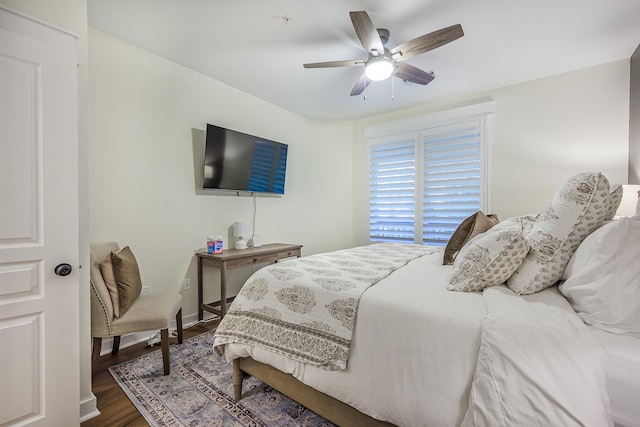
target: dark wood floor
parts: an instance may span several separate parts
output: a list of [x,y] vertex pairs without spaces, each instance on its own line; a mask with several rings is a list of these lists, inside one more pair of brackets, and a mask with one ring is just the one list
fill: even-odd
[[[97,399],[97,405],[100,415],[82,423],[80,427],[131,426],[148,426],[148,424],[136,409],[108,371],[109,367],[135,358],[152,351],[160,351],[159,344],[151,348],[146,348],[146,343],[141,343],[133,346],[121,349],[117,355],[113,356],[109,354],[101,356],[92,378],[92,390]],[[187,339],[216,328],[219,322],[215,320],[198,324],[184,330],[183,339]],[[172,345],[177,342],[176,338],[171,340]]]

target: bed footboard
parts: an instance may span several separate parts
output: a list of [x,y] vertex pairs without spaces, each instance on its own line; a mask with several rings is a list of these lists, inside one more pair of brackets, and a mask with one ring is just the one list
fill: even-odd
[[363,425],[393,427],[393,425],[373,418],[338,400],[314,389],[301,382],[291,375],[278,370],[270,366],[247,357],[234,360],[232,381],[234,390],[234,397],[237,402],[242,396],[242,384],[244,376],[253,376],[268,385],[327,419],[340,426],[346,427]]

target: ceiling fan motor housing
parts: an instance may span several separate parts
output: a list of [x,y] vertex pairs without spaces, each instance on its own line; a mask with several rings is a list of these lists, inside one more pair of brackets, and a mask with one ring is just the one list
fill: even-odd
[[382,28],[378,28],[377,31],[383,45],[384,46],[388,43],[390,35],[390,31],[387,29]]

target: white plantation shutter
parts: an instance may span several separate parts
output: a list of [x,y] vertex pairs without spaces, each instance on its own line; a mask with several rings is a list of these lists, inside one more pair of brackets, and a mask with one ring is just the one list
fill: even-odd
[[491,213],[491,179],[490,150],[495,106],[493,102],[481,104],[385,124],[374,125],[364,129],[368,157],[368,232],[370,241],[387,241],[444,246],[462,220],[479,210]]
[[481,203],[481,144],[482,124],[479,119],[469,122],[424,130],[421,134],[423,145],[423,181],[422,240],[424,244],[437,245],[445,245],[457,227],[464,219],[480,209]]
[[416,185],[416,133],[410,133],[389,138],[385,138],[374,141],[370,144],[369,181],[370,237],[371,241],[391,241],[409,243],[414,243],[414,236]]

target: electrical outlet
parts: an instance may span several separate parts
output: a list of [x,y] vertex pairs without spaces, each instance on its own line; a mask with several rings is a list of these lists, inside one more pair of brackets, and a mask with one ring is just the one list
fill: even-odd
[[184,279],[182,284],[183,288],[183,290],[188,291],[186,290],[191,290],[191,282],[189,278],[185,278],[187,279]]
[[148,295],[150,291],[150,287],[148,286],[143,286],[141,290],[141,294],[144,295]]

